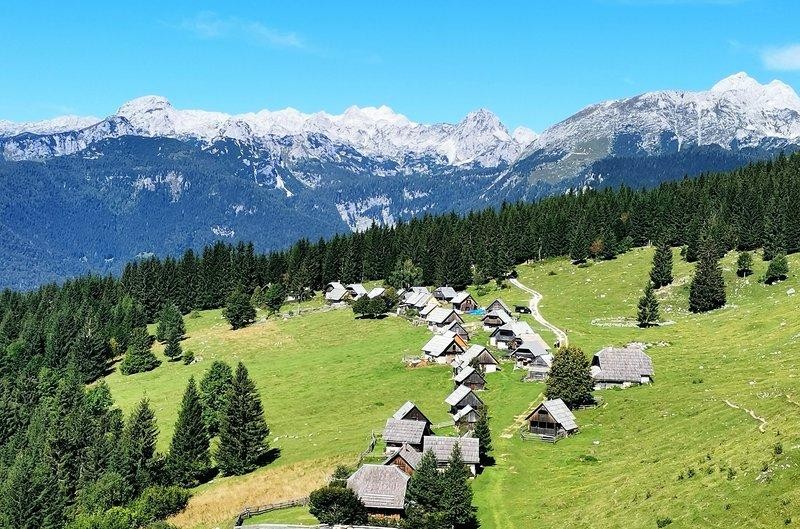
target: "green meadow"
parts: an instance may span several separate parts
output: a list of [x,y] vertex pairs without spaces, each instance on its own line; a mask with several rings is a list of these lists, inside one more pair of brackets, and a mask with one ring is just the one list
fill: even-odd
[[[522,373],[506,362],[500,372],[487,375],[488,389],[480,396],[489,404],[496,462],[475,479],[473,486],[482,528],[494,529],[532,527],[567,528],[657,527],[657,520],[672,527],[771,527],[800,523],[800,492],[795,485],[800,479],[800,380],[800,295],[787,295],[788,288],[800,289],[796,272],[800,259],[792,255],[790,280],[769,287],[757,282],[767,267],[757,256],[755,274],[743,280],[735,276],[735,253],[722,260],[729,294],[727,307],[701,316],[687,313],[688,286],[693,267],[675,255],[674,284],[658,291],[664,325],[646,330],[629,325],[650,268],[652,249],[636,249],[614,260],[579,268],[559,259],[518,267],[520,282],[544,294],[540,309],[545,318],[567,332],[570,342],[590,355],[604,346],[645,342],[656,366],[653,386],[597,392],[602,404],[576,413],[581,432],[554,445],[519,439],[520,416],[542,397],[544,384],[521,382]],[[160,450],[167,450],[182,393],[189,376],[200,378],[213,359],[245,362],[262,395],[273,446],[281,451],[277,461],[247,476],[219,478],[197,489],[187,509],[171,521],[185,528],[227,526],[244,506],[254,506],[303,496],[321,484],[336,464],[352,464],[368,443],[371,431],[379,434],[386,419],[405,400],[414,400],[435,423],[449,419],[443,400],[452,388],[448,367],[406,368],[401,359],[417,353],[431,333],[397,316],[376,320],[356,320],[350,310],[308,311],[298,316],[263,318],[246,329],[231,331],[218,311],[201,312],[198,318],[186,317],[187,336],[182,348],[192,350],[199,361],[191,366],[166,362],[152,372],[126,377],[116,373],[106,378],[116,400],[126,412],[145,395],[155,408],[161,433]],[[304,508],[293,508],[256,517],[251,522],[313,522]],[[509,304],[527,304],[527,294],[511,286],[477,296],[482,305],[499,296]],[[485,343],[489,335],[480,331],[472,340]],[[302,304],[306,310],[322,306],[318,300]],[[531,322],[550,343],[554,336]]]

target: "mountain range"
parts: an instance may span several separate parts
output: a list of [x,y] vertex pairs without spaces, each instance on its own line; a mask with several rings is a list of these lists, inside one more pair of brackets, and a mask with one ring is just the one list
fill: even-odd
[[729,169],[800,146],[800,99],[791,87],[777,80],[762,85],[742,72],[717,82],[708,92],[660,91],[592,105],[538,134],[522,126],[510,132],[493,113],[483,109],[471,112],[459,123],[420,124],[386,107],[349,107],[341,116],[322,112],[307,114],[291,109],[234,115],[197,110],[177,110],[162,96],[145,96],[126,103],[106,119],[72,116],[31,123],[0,122],[0,285],[23,288],[89,271],[117,272],[124,263],[137,256],[174,254],[221,239],[253,241],[260,250],[283,247],[301,237],[314,238],[367,227],[374,222],[389,224],[425,213],[462,212],[511,200],[532,200],[569,190],[621,185],[648,186],[704,171]]

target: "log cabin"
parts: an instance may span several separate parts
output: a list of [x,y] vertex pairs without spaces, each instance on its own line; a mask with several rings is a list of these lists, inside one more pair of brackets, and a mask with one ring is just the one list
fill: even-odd
[[566,405],[561,399],[554,399],[545,401],[538,405],[526,418],[526,424],[529,433],[539,436],[544,440],[553,441],[577,432],[578,428],[575,417]]
[[460,385],[445,399],[445,403],[450,406],[450,413],[454,414],[469,404],[474,409],[479,411],[483,409],[485,405],[483,402],[472,389],[464,385]]
[[366,508],[368,515],[380,518],[394,520],[399,520],[404,512],[406,490],[410,476],[395,465],[385,465],[365,464],[347,479],[347,488],[351,489],[359,498]]
[[480,463],[479,442],[477,438],[466,436],[460,437],[426,436],[424,440],[424,445],[423,452],[432,451],[436,459],[438,467],[442,469],[446,467],[449,462],[454,446],[458,444],[464,461],[472,475],[476,475],[478,467]]
[[384,461],[383,465],[393,465],[399,468],[409,476],[413,474],[420,462],[423,454],[406,444],[401,447],[399,451],[393,453]]
[[401,449],[403,445],[408,445],[421,451],[423,438],[430,430],[425,422],[406,419],[400,419],[388,418],[382,436],[386,446],[386,453],[390,453],[395,452]]
[[469,312],[476,309],[478,305],[475,299],[467,292],[459,292],[450,301],[454,310],[461,312]]
[[467,348],[462,345],[463,341],[452,333],[443,335],[435,335],[422,347],[423,355],[427,360],[442,364],[448,364],[453,362],[457,356],[463,354]]
[[456,374],[454,376],[454,382],[456,387],[463,385],[473,390],[478,391],[485,389],[486,381],[482,373],[473,367],[468,365],[462,369]]
[[652,359],[639,348],[629,347],[620,349],[611,347],[606,347],[594,355],[591,364],[591,371],[595,384],[595,389],[602,389],[610,387],[628,387],[632,385],[649,384],[653,382],[654,371]]

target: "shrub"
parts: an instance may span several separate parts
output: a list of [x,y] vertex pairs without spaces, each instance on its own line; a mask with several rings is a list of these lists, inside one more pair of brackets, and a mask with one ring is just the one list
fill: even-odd
[[780,253],[771,260],[768,267],[764,281],[768,284],[772,284],[779,281],[785,280],[788,276],[789,273],[788,262],[785,254]]
[[672,519],[669,517],[660,517],[656,519],[656,524],[658,528],[662,528],[667,527],[667,526],[672,524]]
[[185,365],[189,365],[194,362],[195,356],[192,350],[187,350],[183,355],[182,360],[183,358],[183,362]]
[[365,506],[352,490],[342,487],[327,486],[312,492],[309,498],[309,512],[323,524],[332,525],[354,525],[365,524],[368,518]]
[[134,503],[134,507],[138,518],[142,524],[145,524],[164,519],[183,510],[188,502],[191,494],[186,490],[177,486],[152,486],[145,489]]
[[781,455],[783,452],[783,448],[781,443],[779,441],[774,447],[773,451],[776,456],[779,455]]

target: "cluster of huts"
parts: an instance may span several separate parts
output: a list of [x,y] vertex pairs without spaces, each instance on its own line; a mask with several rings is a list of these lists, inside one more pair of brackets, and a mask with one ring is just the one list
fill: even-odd
[[447,466],[455,444],[459,445],[465,464],[472,474],[476,474],[480,463],[478,439],[467,434],[460,437],[435,435],[432,423],[414,403],[409,401],[402,405],[386,422],[382,437],[385,443],[385,459],[382,464],[364,464],[347,479],[347,487],[354,491],[364,504],[369,514],[373,516],[391,519],[399,518],[404,513],[405,499],[408,482],[418,466],[424,453],[428,451],[432,452],[441,470]]
[[330,282],[325,286],[324,293],[326,302],[333,304],[343,304],[349,301],[355,301],[365,296],[370,299],[382,296],[386,293],[385,287],[376,287],[369,290],[361,283],[343,284],[340,282]]

